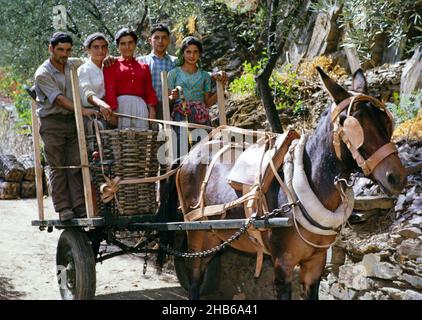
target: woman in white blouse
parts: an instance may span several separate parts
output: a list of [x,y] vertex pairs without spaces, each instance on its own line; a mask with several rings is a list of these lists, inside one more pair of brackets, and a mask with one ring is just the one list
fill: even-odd
[[88,36],[84,42],[84,46],[89,55],[89,60],[78,68],[79,83],[80,87],[82,102],[84,107],[93,108],[98,109],[105,120],[114,127],[115,125],[115,118],[110,107],[103,99],[105,95],[104,77],[102,68],[104,59],[108,54],[108,42],[105,35],[101,33],[95,33]]

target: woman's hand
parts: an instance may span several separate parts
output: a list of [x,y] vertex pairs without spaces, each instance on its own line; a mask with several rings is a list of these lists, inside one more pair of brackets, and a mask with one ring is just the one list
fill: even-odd
[[[148,106],[148,118],[151,119],[156,119],[156,107],[154,106]],[[155,131],[158,131],[158,124],[156,122],[152,122],[151,120],[150,125],[151,129]]]
[[92,109],[84,108],[82,108],[82,115],[84,116],[91,117],[95,117],[98,113],[98,112]]
[[117,58],[113,56],[110,55],[104,58],[103,63],[104,67],[109,67],[114,64],[117,60]]
[[149,111],[148,115],[149,119],[156,119],[156,112],[155,107],[149,107],[149,109],[148,107]]
[[178,99],[179,99],[179,90],[177,89],[173,89],[170,94],[169,99],[174,101]]
[[223,86],[228,82],[228,76],[226,72],[224,71],[217,71],[219,72],[214,72],[211,76],[211,77],[214,81],[218,81],[222,82]]
[[113,113],[111,107],[103,100],[99,98],[94,95],[90,95],[87,99],[89,103],[99,108],[101,114],[106,121],[111,121],[112,115]]
[[111,122],[112,115],[113,113],[110,106],[107,103],[103,102],[105,103],[101,103],[100,108],[100,112],[104,119],[109,122],[110,120]]

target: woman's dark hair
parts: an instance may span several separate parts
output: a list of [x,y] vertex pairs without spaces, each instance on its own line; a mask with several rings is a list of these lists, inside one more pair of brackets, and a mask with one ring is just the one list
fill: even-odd
[[72,45],[73,45],[73,41],[70,35],[64,32],[55,32],[51,37],[49,40],[50,45],[54,48],[56,46],[60,43],[69,43]]
[[136,44],[138,41],[138,37],[134,31],[129,29],[130,28],[122,28],[115,34],[115,38],[114,39],[117,46],[119,45],[120,41],[121,38],[125,36],[132,36]]
[[197,38],[192,36],[188,36],[182,40],[182,43],[181,48],[182,52],[184,52],[186,48],[190,45],[196,45],[201,53],[202,53],[203,48],[202,46],[202,42]]
[[[192,36],[188,36],[182,40],[182,43],[180,48],[177,52],[178,61],[177,64],[178,66],[182,66],[184,63],[184,59],[183,54],[186,49],[189,45],[194,45],[198,47],[200,54],[202,54],[203,47],[202,46],[202,42],[197,38]],[[200,67],[200,59],[197,64],[198,67]]]
[[95,40],[104,40],[107,44],[108,45],[109,43],[106,37],[103,33],[97,32],[88,36],[85,40],[83,44],[86,49],[90,49],[90,48],[92,44]]
[[169,28],[165,25],[161,23],[159,23],[154,25],[153,25],[150,31],[150,33],[151,37],[154,33],[158,31],[165,32],[170,36],[170,32]]

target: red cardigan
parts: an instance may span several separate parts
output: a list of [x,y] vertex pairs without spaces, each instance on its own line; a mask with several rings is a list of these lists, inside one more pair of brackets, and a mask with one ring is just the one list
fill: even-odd
[[158,102],[155,91],[152,85],[152,79],[148,64],[141,63],[134,59],[130,59],[118,58],[112,66],[104,68],[105,94],[105,100],[111,107],[115,111],[118,107],[117,97],[123,95],[131,95],[138,96],[144,99],[147,105],[157,106]]

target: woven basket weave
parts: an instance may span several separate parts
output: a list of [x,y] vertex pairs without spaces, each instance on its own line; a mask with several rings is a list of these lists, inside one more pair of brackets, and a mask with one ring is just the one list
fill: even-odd
[[[157,158],[157,153],[158,149],[163,142],[157,140],[158,133],[153,131],[139,131],[131,129],[117,130],[104,130],[100,131],[103,150],[103,157],[105,174],[110,178],[119,177],[123,180],[140,178],[153,177],[158,175],[159,165]],[[132,215],[148,213],[155,213],[157,209],[156,192],[156,183],[144,183],[136,184],[120,185],[117,197],[119,205],[112,203],[112,208],[118,211],[118,215]],[[97,200],[97,207],[102,211],[105,207],[100,198],[99,187],[105,182],[99,161],[91,161],[91,172],[96,188]],[[96,150],[98,150],[98,146],[95,142]]]

